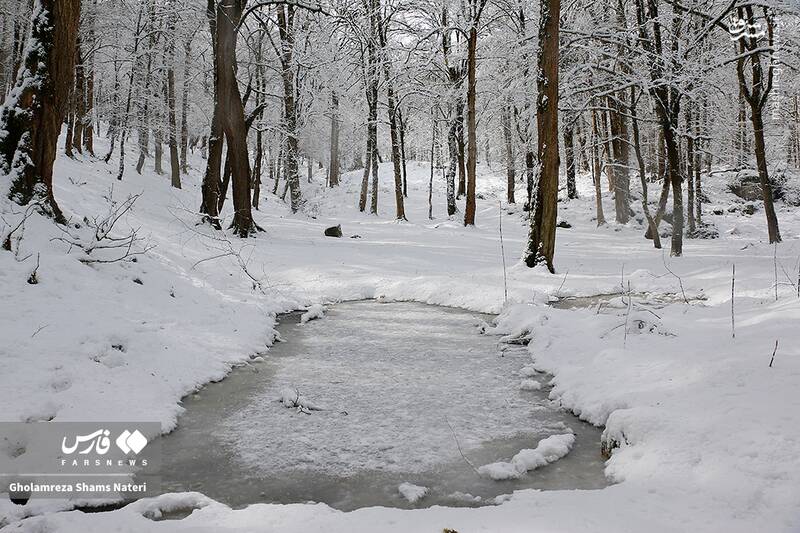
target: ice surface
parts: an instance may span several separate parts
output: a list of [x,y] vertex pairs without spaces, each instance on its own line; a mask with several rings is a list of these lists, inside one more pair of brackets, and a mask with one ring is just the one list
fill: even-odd
[[[249,503],[322,501],[343,510],[372,505],[410,507],[436,505],[490,505],[496,496],[522,488],[597,488],[605,485],[599,448],[599,430],[581,422],[547,399],[547,390],[520,390],[518,372],[531,362],[527,347],[500,345],[498,335],[481,335],[475,324],[492,319],[486,315],[414,303],[357,302],[332,305],[325,320],[299,324],[294,316],[284,318],[279,329],[287,341],[272,346],[262,363],[254,363],[186,398],[178,430],[162,439],[164,490],[200,491],[228,505],[239,506]],[[464,458],[477,465],[505,459],[547,437],[577,431],[581,443],[569,457],[534,475],[503,485],[477,475]],[[419,502],[399,495],[398,486],[412,482],[429,490]],[[453,498],[454,493],[468,493],[470,498]]]
[[[299,468],[346,476],[362,469],[411,472],[422,471],[459,456],[453,432],[466,452],[490,440],[546,431],[547,420],[536,419],[535,404],[516,389],[512,372],[529,361],[527,354],[501,356],[496,336],[478,335],[468,314],[413,304],[398,303],[390,304],[349,304],[340,306],[327,320],[306,324],[303,339],[278,345],[268,355],[275,369],[274,379],[252,401],[231,415],[219,431],[247,467],[264,473]],[[311,399],[327,409],[307,415],[279,408],[273,399],[284,389]]]

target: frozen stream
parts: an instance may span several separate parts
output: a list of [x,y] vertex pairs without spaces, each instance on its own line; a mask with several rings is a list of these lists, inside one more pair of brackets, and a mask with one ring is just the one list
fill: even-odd
[[[475,505],[493,503],[495,497],[523,488],[557,489],[605,487],[599,430],[558,409],[547,398],[547,375],[533,376],[544,385],[541,391],[521,391],[519,370],[531,362],[526,347],[501,345],[497,337],[479,334],[475,324],[490,317],[453,309],[410,303],[342,303],[329,309],[324,318],[300,325],[296,315],[286,315],[278,329],[286,342],[275,344],[262,361],[233,371],[226,379],[184,399],[185,413],[181,416],[178,429],[162,439],[164,464],[161,470],[164,491],[200,491],[235,508],[258,502],[323,502],[343,510],[375,505],[402,507],[441,505]],[[479,477],[460,454],[456,438],[466,458],[476,466],[496,461],[507,461],[522,448],[534,448],[540,439],[570,430],[576,433],[576,444],[565,458],[513,481],[495,481]],[[287,387],[321,408],[308,414],[285,406],[277,400]],[[397,488],[404,481],[429,488],[429,494],[413,506],[401,497]]]

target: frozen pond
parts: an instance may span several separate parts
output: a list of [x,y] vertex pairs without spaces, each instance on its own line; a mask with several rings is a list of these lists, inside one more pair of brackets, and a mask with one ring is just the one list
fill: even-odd
[[[605,487],[599,430],[560,410],[547,399],[547,375],[532,376],[542,383],[542,391],[521,390],[521,369],[531,362],[526,347],[502,345],[495,336],[480,334],[476,324],[491,317],[454,309],[410,303],[356,302],[329,307],[324,318],[299,325],[298,315],[286,315],[278,329],[286,342],[274,344],[263,361],[235,370],[224,380],[184,399],[185,414],[180,417],[178,429],[163,438],[162,484],[164,492],[197,490],[236,508],[259,502],[323,502],[343,510],[375,505],[405,507],[491,504],[497,496],[525,488],[556,489]],[[464,458],[477,467],[496,461],[507,461],[522,448],[535,448],[539,439],[573,430],[576,444],[565,458],[511,481],[495,481],[479,476]],[[405,482],[430,488],[427,496],[412,506],[398,493],[398,486]],[[320,409],[306,412],[286,407],[278,399],[287,392],[300,395]]]

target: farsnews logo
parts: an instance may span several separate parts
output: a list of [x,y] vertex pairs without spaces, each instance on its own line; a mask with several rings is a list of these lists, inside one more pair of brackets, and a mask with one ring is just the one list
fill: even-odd
[[[84,455],[93,451],[99,455],[105,455],[109,450],[111,446],[110,431],[106,429],[101,429],[85,435],[78,435],[73,438],[71,445],[68,445],[67,436],[63,436],[61,448],[62,452],[68,455],[76,453]],[[126,429],[115,440],[116,446],[126,455],[132,452],[136,454],[140,453],[146,446],[149,442],[146,438],[138,429],[131,432]]]
[[138,430],[136,430],[132,433],[125,429],[116,440],[116,445],[126,454],[131,452],[138,454],[146,446],[148,442],[144,435]]

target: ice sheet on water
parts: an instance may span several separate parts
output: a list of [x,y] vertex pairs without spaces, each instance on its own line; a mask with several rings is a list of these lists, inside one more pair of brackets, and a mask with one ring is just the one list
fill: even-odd
[[[460,457],[454,435],[466,454],[485,441],[527,433],[545,436],[551,433],[550,421],[529,392],[521,391],[513,374],[530,361],[526,349],[499,351],[497,337],[481,335],[462,314],[416,304],[396,303],[381,305],[358,303],[340,305],[330,311],[326,320],[288,327],[304,328],[297,341],[273,346],[269,360],[276,374],[252,402],[235,412],[220,431],[240,462],[263,473],[305,468],[336,475],[349,475],[357,471],[420,472]],[[282,398],[284,389],[312,400],[326,410],[309,412],[283,408],[274,398]]]

